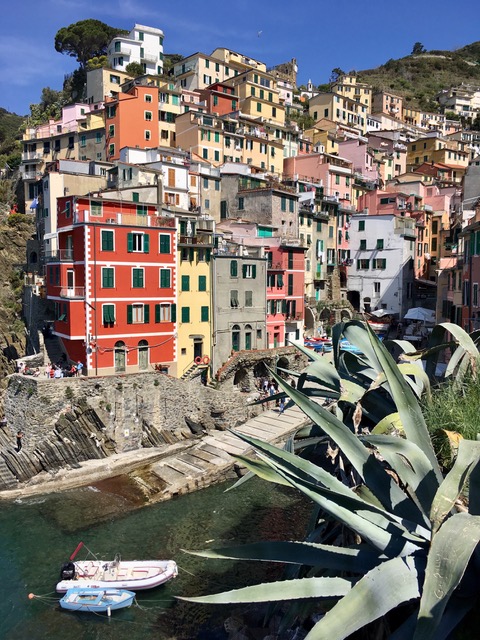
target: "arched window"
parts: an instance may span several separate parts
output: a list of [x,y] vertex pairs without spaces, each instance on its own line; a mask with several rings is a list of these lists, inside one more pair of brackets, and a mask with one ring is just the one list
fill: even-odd
[[240,351],[240,326],[238,325],[233,325],[232,330],[232,350],[236,352]]
[[115,372],[122,373],[120,372],[125,372],[126,368],[126,357],[125,344],[122,340],[115,343],[114,354],[114,358]]
[[138,344],[138,364],[139,370],[147,370],[149,363],[149,354],[148,341],[144,340],[140,340]]

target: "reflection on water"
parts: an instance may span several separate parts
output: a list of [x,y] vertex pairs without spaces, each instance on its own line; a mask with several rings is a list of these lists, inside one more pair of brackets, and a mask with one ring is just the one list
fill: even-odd
[[[132,498],[118,490],[115,494],[89,487],[60,494],[18,500],[2,507],[0,514],[0,574],[4,588],[8,584],[8,597],[0,600],[0,638],[11,640],[96,640],[151,640],[201,638],[215,640],[227,637],[222,624],[233,611],[232,607],[196,605],[175,600],[175,595],[200,595],[278,578],[282,568],[260,563],[208,560],[186,554],[181,549],[199,549],[269,539],[287,540],[301,538],[310,512],[310,505],[295,492],[254,479],[226,495],[223,491],[233,483],[217,486],[167,502],[132,511]],[[117,551],[126,559],[173,558],[179,566],[178,578],[157,589],[137,594],[139,607],[114,612],[109,620],[94,614],[71,613],[60,610],[54,588],[62,564],[73,551],[80,540],[103,560],[112,559]],[[30,592],[52,598],[30,601],[27,596]]]

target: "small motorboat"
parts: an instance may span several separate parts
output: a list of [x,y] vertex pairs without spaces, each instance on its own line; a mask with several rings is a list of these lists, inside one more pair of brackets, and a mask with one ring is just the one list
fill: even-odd
[[70,561],[63,565],[60,574],[60,580],[56,586],[56,592],[63,593],[72,588],[111,589],[115,588],[135,591],[153,588],[161,585],[178,575],[178,568],[174,560],[159,560],[123,561],[117,553],[113,561],[106,561],[95,558],[82,561],[73,561],[78,551],[84,546],[81,542],[75,551],[70,557]]
[[64,609],[72,611],[81,611],[97,613],[102,613],[106,612],[110,615],[111,611],[122,608],[130,607],[135,599],[135,593],[128,590],[112,588],[107,589],[76,587],[67,590],[65,594],[59,601],[60,606]]

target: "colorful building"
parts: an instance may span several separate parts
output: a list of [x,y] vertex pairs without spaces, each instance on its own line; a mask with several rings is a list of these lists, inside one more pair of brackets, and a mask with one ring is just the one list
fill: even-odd
[[54,333],[62,340],[70,360],[81,360],[85,366],[84,373],[94,375],[148,371],[157,365],[175,374],[176,346],[176,300],[177,280],[176,255],[177,250],[175,217],[158,216],[156,206],[102,199],[98,193],[98,197],[73,196],[58,198],[58,251],[50,256],[47,268],[47,297],[55,306]]

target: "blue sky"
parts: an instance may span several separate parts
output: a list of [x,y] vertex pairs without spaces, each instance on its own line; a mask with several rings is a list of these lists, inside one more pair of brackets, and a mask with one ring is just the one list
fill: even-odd
[[197,51],[209,54],[217,47],[224,46],[263,61],[270,67],[296,57],[299,69],[298,84],[305,84],[310,78],[315,84],[327,82],[333,68],[360,70],[377,66],[392,58],[398,58],[410,54],[414,43],[419,41],[428,49],[455,49],[480,39],[480,20],[476,2],[465,0],[460,5],[444,0],[414,2],[402,0],[396,2],[345,0],[339,3],[322,0],[305,0],[299,3],[283,0],[237,0],[231,3],[220,0],[169,2],[158,0],[23,0],[20,6],[10,0],[2,5],[2,18],[0,26],[0,107],[22,115],[29,113],[29,104],[39,102],[42,87],[61,89],[64,75],[76,69],[75,59],[55,52],[53,40],[58,29],[81,20],[95,18],[112,26],[130,30],[135,23],[161,28],[165,34],[164,52],[188,55]]

